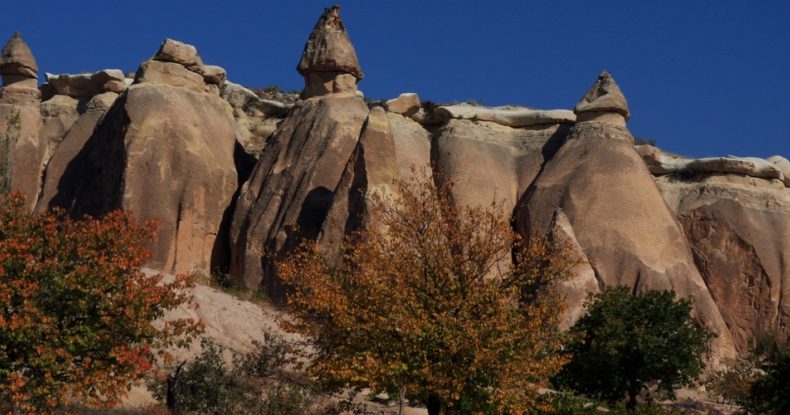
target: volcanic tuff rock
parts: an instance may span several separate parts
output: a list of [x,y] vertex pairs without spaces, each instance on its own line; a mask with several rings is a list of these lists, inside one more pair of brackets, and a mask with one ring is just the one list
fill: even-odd
[[235,129],[231,107],[204,83],[203,77],[178,63],[147,60],[138,71],[136,83],[117,99],[93,131],[90,126],[102,117],[101,109],[86,112],[70,131],[57,150],[47,174],[47,187],[42,203],[64,207],[74,216],[85,214],[99,215],[115,208],[129,209],[142,219],[156,218],[159,222],[159,237],[153,247],[154,255],[149,266],[172,272],[210,272],[212,261],[222,254],[217,247],[221,223],[237,186],[237,174],[234,163]]
[[312,31],[306,44],[297,67],[298,72],[304,76],[305,80],[304,98],[334,92],[349,92],[356,87],[356,83],[364,77],[360,68],[354,48],[350,41],[344,24],[339,13],[340,7],[336,5],[325,9]]
[[[556,207],[563,210],[579,244],[592,265],[600,286],[629,285],[637,292],[649,289],[673,289],[682,296],[693,298],[698,319],[720,335],[715,341],[720,358],[734,356],[734,347],[729,331],[694,262],[690,247],[678,222],[666,206],[646,166],[633,146],[633,138],[625,126],[621,107],[600,107],[605,109],[595,111],[603,116],[576,123],[571,130],[567,140],[547,163],[515,209],[516,229],[526,235],[544,235],[550,228]],[[615,85],[609,74],[603,74],[582,101],[594,96],[606,85]]]
[[42,118],[40,110],[40,92],[36,88],[37,66],[29,47],[16,32],[3,49],[0,58],[0,73],[3,79],[3,85],[0,89],[0,191],[15,190],[25,193],[25,205],[32,211],[41,185],[41,177],[47,146],[39,137],[42,127]]
[[788,338],[790,279],[790,162],[778,155],[767,160],[734,156],[693,159],[634,144],[625,122],[630,115],[627,102],[612,76],[604,71],[573,110],[540,110],[513,106],[490,108],[480,106],[421,104],[416,94],[406,94],[370,109],[355,86],[363,75],[336,6],[325,10],[307,41],[298,69],[305,78],[304,100],[272,90],[258,93],[228,81],[224,69],[204,64],[195,47],[169,39],[130,78],[115,71],[73,75],[48,75],[48,82],[37,89],[35,59],[19,36],[13,36],[0,58],[0,172],[5,186],[28,193],[28,207],[42,211],[60,205],[73,215],[100,214],[114,208],[132,209],[141,218],[158,218],[161,231],[150,266],[167,272],[229,270],[238,281],[283,300],[273,264],[303,239],[315,240],[328,259],[336,261],[338,242],[352,230],[372,225],[368,196],[390,194],[393,180],[413,180],[416,167],[435,179],[451,179],[454,204],[483,207],[498,201],[523,237],[548,234],[568,240],[581,261],[574,278],[559,285],[571,304],[562,324],[569,326],[582,312],[584,294],[623,283],[638,291],[668,287],[693,300],[697,318],[717,333],[716,357],[744,354],[754,339],[768,334]]

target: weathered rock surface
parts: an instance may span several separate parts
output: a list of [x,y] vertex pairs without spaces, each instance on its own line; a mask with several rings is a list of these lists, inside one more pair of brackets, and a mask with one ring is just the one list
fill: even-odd
[[559,290],[564,297],[567,305],[561,324],[562,328],[569,328],[585,313],[584,302],[589,294],[599,293],[603,284],[596,279],[596,274],[578,241],[571,225],[566,215],[560,210],[555,210],[550,229],[550,236],[565,242],[570,246],[572,256],[580,262],[572,271],[574,275],[571,279],[559,282]]
[[780,186],[771,186],[767,180],[756,178],[738,181],[713,178],[686,180],[668,175],[657,178],[657,184],[672,210],[676,213],[692,246],[695,261],[715,302],[719,304],[719,308],[740,353],[745,356],[757,340],[765,336],[776,336],[782,340],[790,335],[790,226],[790,191]]
[[64,95],[54,95],[53,97],[41,103],[40,107],[43,124],[40,136],[40,141],[46,146],[45,157],[45,162],[49,161],[57,145],[62,141],[66,134],[79,117],[81,109],[80,101],[74,98]]
[[[7,43],[0,54],[0,75],[7,81],[17,76],[24,78],[30,78],[37,79],[38,66],[34,57],[30,49],[22,38],[20,32],[15,32]],[[4,86],[8,86],[11,82],[4,82]]]
[[282,256],[305,238],[315,239],[321,230],[332,203],[332,196],[337,188],[346,165],[357,144],[364,123],[368,116],[368,109],[363,100],[352,94],[329,94],[303,101],[297,104],[272,137],[249,180],[242,187],[230,228],[231,254],[231,273],[242,278],[248,287],[258,288],[262,285],[275,298],[282,294],[271,262],[265,255]]
[[[567,140],[545,166],[515,210],[516,229],[526,236],[543,235],[550,229],[555,208],[562,209],[595,273],[602,286],[628,285],[638,292],[650,289],[673,289],[681,296],[693,299],[697,318],[717,333],[716,348],[719,357],[731,357],[735,353],[732,338],[719,310],[695,265],[690,247],[678,222],[667,207],[646,166],[632,145],[633,139],[624,124],[624,116],[614,107],[608,114],[620,118],[622,122],[606,117],[574,124]],[[600,79],[593,87],[593,92],[600,88]]]
[[776,155],[768,158],[767,160],[773,164],[775,168],[782,172],[782,174],[784,177],[784,183],[786,187],[790,187],[790,161],[782,156]]
[[126,89],[125,77],[122,71],[115,69],[106,69],[95,73],[67,74],[62,74],[58,75],[46,73],[47,84],[54,89],[54,94],[65,95],[77,98],[86,97],[90,97],[105,92],[112,92],[119,93]]
[[175,40],[168,38],[160,45],[160,47],[156,54],[154,55],[153,60],[176,63],[186,67],[196,68],[203,65],[202,59],[200,57],[197,50],[194,46]]
[[[325,9],[312,31],[303,51],[300,61],[297,67],[298,72],[304,76],[305,80],[304,98],[335,92],[349,92],[356,87],[356,82],[363,78],[355,50],[349,39],[345,26],[339,14],[340,7],[336,5]],[[344,75],[351,75],[352,79]]]
[[[85,105],[85,109],[58,140],[55,144],[47,165],[40,197],[37,203],[36,211],[43,212],[50,209],[52,201],[63,189],[68,183],[62,183],[64,174],[71,163],[75,161],[93,134],[96,127],[118,97],[115,92],[107,92],[95,96]],[[68,97],[57,95],[51,101],[59,100]],[[53,136],[58,131],[58,127],[51,127]],[[66,201],[62,200],[61,205],[65,205]],[[54,120],[48,124],[56,124]]]
[[253,91],[231,82],[226,82],[221,91],[221,97],[227,101],[233,109],[233,115],[236,122],[236,139],[242,147],[245,153],[252,155],[256,159],[260,158],[267,140],[272,134],[293,106],[292,104],[285,104],[277,101],[261,99]]
[[524,127],[551,124],[573,124],[577,118],[570,110],[539,110],[522,107],[508,106],[490,108],[466,104],[456,104],[458,105],[439,106],[433,115],[443,122],[452,119],[461,119],[492,122],[509,127]]
[[637,150],[644,160],[653,175],[677,174],[732,174],[785,182],[785,177],[780,167],[772,161],[753,157],[737,157],[733,156],[721,157],[712,157],[693,159],[665,153],[655,147],[647,145],[637,146]]
[[37,65],[29,48],[18,33],[14,33],[0,55],[0,73],[3,79],[3,85],[0,89],[0,191],[18,191],[25,194],[25,204],[30,210],[34,208],[41,182],[41,177],[47,145],[39,138],[42,127],[42,118],[40,108],[40,93],[36,87]]
[[396,98],[386,101],[385,107],[388,111],[409,116],[415,114],[420,110],[421,104],[420,100],[417,94],[413,93],[403,93]]
[[630,114],[627,102],[618,85],[607,71],[603,71],[599,76],[594,85],[576,105],[574,111],[576,114],[581,116],[580,121],[591,119],[595,117],[600,113],[615,113],[621,115],[626,121],[630,118]]
[[160,84],[188,89],[200,93],[210,91],[202,75],[185,67],[177,63],[152,60],[143,63],[138,70],[135,79],[134,83],[147,83]]
[[553,154],[564,140],[568,132],[568,127],[556,124],[552,124],[527,128],[512,128],[491,122],[478,122],[452,119],[435,132],[433,149],[436,166],[443,176],[453,181],[452,193],[455,202],[460,205],[486,207],[495,202],[503,202],[504,214],[510,215],[517,202],[538,174],[545,160]]
[[[187,84],[178,76],[162,76],[152,80],[148,75],[164,67],[174,70],[172,74],[193,73],[176,62],[147,61],[148,67],[138,71],[138,84],[132,86],[116,101],[79,152],[66,166],[50,205],[63,206],[75,217],[86,213],[96,215],[118,208],[131,210],[142,219],[156,218],[160,223],[159,238],[153,246],[154,256],[150,262],[150,267],[170,272],[209,272],[223,216],[237,187],[237,175],[234,165],[235,128],[230,106],[218,96],[196,87],[204,80],[198,75]],[[73,154],[84,134],[75,132],[74,140],[63,140],[75,145],[63,150]]]

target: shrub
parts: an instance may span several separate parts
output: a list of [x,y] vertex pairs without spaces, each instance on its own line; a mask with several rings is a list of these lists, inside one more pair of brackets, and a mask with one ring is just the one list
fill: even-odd
[[0,199],[0,410],[12,412],[51,412],[64,405],[74,403],[111,407],[149,370],[164,348],[183,344],[203,326],[191,320],[183,319],[155,325],[164,313],[190,300],[191,282],[183,276],[164,284],[160,275],[148,276],[139,269],[149,252],[143,246],[154,233],[154,223],[138,226],[130,213],[115,211],[101,219],[69,220],[59,212],[33,216],[24,209],[24,197],[14,193]]
[[627,408],[635,409],[637,396],[647,386],[654,385],[672,398],[674,389],[691,383],[704,366],[702,355],[708,348],[709,333],[693,324],[690,314],[691,302],[684,299],[676,300],[673,291],[648,291],[638,295],[632,295],[629,287],[606,288],[602,293],[590,297],[586,305],[587,313],[570,330],[575,339],[569,346],[569,351],[573,353],[573,358],[558,377],[557,383],[581,393],[613,403],[628,399]]
[[281,338],[266,334],[264,342],[255,342],[253,351],[243,355],[236,354],[205,337],[201,342],[201,353],[189,364],[181,363],[165,382],[157,382],[149,385],[158,399],[164,400],[173,413],[204,414],[220,415],[246,413],[264,415],[304,415],[315,397],[309,386],[297,382],[298,377],[293,375],[287,368],[294,363],[285,342]]
[[790,347],[785,346],[777,349],[773,356],[761,365],[764,375],[758,376],[752,384],[748,395],[742,403],[745,409],[751,414],[777,415],[790,413]]
[[369,201],[373,220],[367,230],[348,237],[341,248],[345,258],[337,264],[328,262],[310,242],[277,266],[278,274],[290,290],[287,306],[296,320],[283,323],[286,329],[304,334],[314,352],[308,372],[332,388],[357,387],[396,396],[402,391],[407,399],[425,402],[431,415],[457,410],[473,413],[522,413],[542,406],[537,390],[567,361],[559,350],[564,338],[557,325],[563,304],[551,283],[568,277],[574,264],[564,243],[538,238],[526,245],[516,236],[498,205],[485,208],[458,208],[451,201],[449,185],[437,187],[425,173],[414,182],[396,182],[392,198],[373,195]]

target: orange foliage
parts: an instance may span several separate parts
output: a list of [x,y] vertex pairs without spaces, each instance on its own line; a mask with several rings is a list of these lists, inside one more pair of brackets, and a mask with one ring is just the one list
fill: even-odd
[[140,227],[130,213],[115,211],[101,219],[69,220],[59,212],[41,215],[31,215],[24,209],[24,198],[17,193],[0,199],[0,411],[11,413],[47,413],[72,403],[111,407],[148,371],[163,348],[180,345],[201,331],[202,324],[188,319],[178,320],[157,327],[151,323],[162,317],[165,311],[191,300],[191,283],[184,275],[164,284],[161,275],[148,276],[139,269],[150,254],[144,246],[155,232],[155,223],[149,222]]
[[278,266],[278,274],[289,289],[288,308],[295,320],[282,323],[286,329],[305,334],[313,351],[310,369],[315,376],[331,387],[365,387],[394,396],[403,391],[408,398],[425,402],[432,414],[454,409],[472,413],[499,413],[520,414],[543,405],[537,391],[568,359],[559,351],[564,337],[557,327],[564,303],[555,291],[555,282],[568,277],[576,263],[565,243],[547,237],[524,243],[505,220],[499,204],[486,209],[454,207],[448,187],[436,187],[424,172],[421,179],[411,183],[396,182],[393,197],[371,196],[372,219],[366,230],[348,237],[341,248],[343,261],[327,261],[314,244],[308,242]]

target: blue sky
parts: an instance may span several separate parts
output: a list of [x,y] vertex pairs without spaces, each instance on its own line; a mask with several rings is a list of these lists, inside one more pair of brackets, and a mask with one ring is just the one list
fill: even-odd
[[[693,156],[723,155],[790,156],[790,137],[785,120],[790,119],[790,1],[761,0],[681,1],[351,1],[342,1],[342,14],[366,76],[359,87],[371,98],[388,98],[409,91],[439,103],[473,99],[488,105],[517,104],[540,108],[572,108],[603,69],[610,70],[630,102],[632,118],[628,125],[636,137],[655,139],[663,149]],[[232,81],[250,86],[278,85],[284,89],[300,89],[303,83],[295,68],[311,28],[329,1],[153,1],[111,2],[105,1],[14,1],[3,5],[4,18],[0,19],[0,36],[6,39],[18,29],[34,52],[42,72],[67,73],[112,68],[134,71],[141,62],[151,56],[166,36],[196,45],[205,62],[225,67]]]

